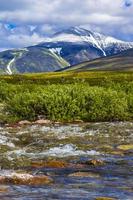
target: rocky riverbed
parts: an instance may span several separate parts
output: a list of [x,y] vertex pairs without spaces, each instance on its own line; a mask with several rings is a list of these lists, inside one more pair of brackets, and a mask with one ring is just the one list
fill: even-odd
[[0,200],[30,200],[34,199],[41,200],[45,199],[50,200],[54,199],[65,200],[109,200],[113,199],[128,200],[132,200],[133,194],[133,179],[132,175],[133,169],[133,123],[129,122],[118,122],[114,123],[103,123],[57,124],[49,124],[45,125],[39,124],[19,124],[19,126],[12,126],[0,127]]

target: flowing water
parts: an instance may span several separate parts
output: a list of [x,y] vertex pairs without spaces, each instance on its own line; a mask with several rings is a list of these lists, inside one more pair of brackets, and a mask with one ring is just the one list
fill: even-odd
[[[58,199],[63,200],[71,199],[74,200],[94,200],[99,198],[97,197],[105,197],[123,200],[133,200],[133,179],[132,175],[133,157],[133,123],[129,122],[117,122],[115,123],[99,123],[77,124],[57,124],[46,126],[34,125],[19,127],[1,127],[0,130],[0,200],[46,200]],[[43,177],[45,175],[51,179],[51,183],[43,183],[29,184],[22,182],[16,182],[13,178],[8,181],[16,173],[23,176]],[[5,181],[1,181],[2,177],[7,177]]]

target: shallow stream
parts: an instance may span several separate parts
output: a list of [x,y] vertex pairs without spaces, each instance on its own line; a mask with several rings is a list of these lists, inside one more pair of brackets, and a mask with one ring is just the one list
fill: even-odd
[[[91,200],[95,200],[101,197],[124,200],[133,200],[133,123],[129,122],[118,122],[114,123],[99,123],[77,124],[56,124],[47,126],[35,125],[17,127],[0,127],[0,194],[0,200],[46,200]],[[27,184],[27,182],[16,182],[13,178],[15,173],[21,175],[28,174],[34,177],[43,177],[44,175],[50,178],[50,183],[36,183]],[[5,181],[1,181],[2,177],[7,177]]]

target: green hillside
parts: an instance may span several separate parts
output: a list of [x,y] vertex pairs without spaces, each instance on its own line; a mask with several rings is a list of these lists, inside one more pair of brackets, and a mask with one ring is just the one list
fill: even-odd
[[17,50],[10,50],[2,52],[0,52],[0,74],[7,74],[26,73],[47,72],[54,71],[55,71],[65,67],[69,65],[62,57],[49,50],[45,48],[37,47],[30,47],[26,48]]

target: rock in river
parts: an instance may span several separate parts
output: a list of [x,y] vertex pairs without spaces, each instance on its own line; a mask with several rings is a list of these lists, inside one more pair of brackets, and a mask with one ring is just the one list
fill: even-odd
[[9,190],[8,186],[0,186],[0,193],[4,193],[8,192],[8,188]]
[[117,148],[124,151],[132,150],[133,148],[133,144],[126,144],[124,145],[119,145]]
[[106,197],[98,197],[94,200],[118,200],[116,198]]
[[33,161],[31,165],[32,165],[32,167],[38,168],[42,167],[47,168],[63,168],[67,167],[68,164],[63,161],[53,160],[49,161]]
[[85,164],[95,166],[100,166],[105,165],[105,162],[101,160],[97,160],[93,159],[95,160],[90,160],[85,162]]
[[96,173],[88,172],[76,172],[68,175],[70,176],[68,177],[85,177],[96,178],[100,178],[100,175]]
[[26,173],[11,173],[11,174],[3,176],[0,176],[0,184],[7,184],[22,185],[42,185],[52,183],[53,181],[50,177],[43,175],[40,176],[38,175],[33,176],[33,175]]

